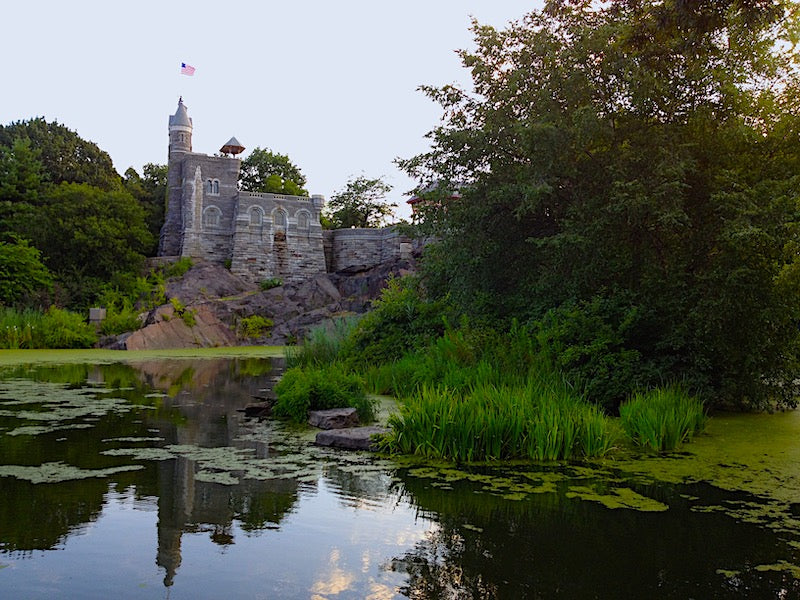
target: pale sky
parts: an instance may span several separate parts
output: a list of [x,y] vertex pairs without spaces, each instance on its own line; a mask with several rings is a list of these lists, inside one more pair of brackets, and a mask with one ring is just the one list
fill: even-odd
[[[264,2],[244,0],[193,1],[143,0],[138,2],[13,0],[2,5],[0,124],[41,116],[60,122],[108,152],[121,175],[131,165],[140,173],[145,163],[167,163],[167,117],[174,113],[181,94],[193,120],[193,151],[212,155],[233,135],[246,147],[244,157],[256,146],[287,154],[307,177],[309,193],[331,196],[353,176],[383,177],[394,188],[388,199],[400,205],[399,216],[407,216],[406,194],[416,184],[392,164],[395,157],[410,157],[429,148],[424,135],[440,121],[441,109],[416,89],[421,85],[469,84],[469,75],[454,50],[474,47],[469,18],[500,28],[542,4],[540,0],[410,0],[391,2],[365,0]],[[197,68],[193,77],[179,74],[181,61]]]

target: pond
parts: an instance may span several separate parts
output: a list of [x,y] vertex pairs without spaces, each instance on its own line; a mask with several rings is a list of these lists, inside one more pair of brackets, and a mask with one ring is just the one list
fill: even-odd
[[198,353],[0,353],[0,598],[370,598],[799,598],[800,594],[800,417],[796,414],[716,416],[707,433],[667,458],[617,454],[615,459],[582,464],[452,466],[396,460],[367,453],[338,451],[313,446],[314,431],[271,420],[246,419],[239,408],[271,392],[283,360],[259,349],[217,355]]

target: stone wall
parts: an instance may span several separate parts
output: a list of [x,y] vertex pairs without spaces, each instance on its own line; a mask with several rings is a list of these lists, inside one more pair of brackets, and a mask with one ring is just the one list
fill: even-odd
[[354,272],[364,270],[397,258],[409,258],[412,251],[412,245],[409,239],[399,234],[395,227],[388,227],[380,229],[341,229],[323,232],[326,238],[325,247],[327,268],[329,272],[336,272],[347,271]]
[[238,197],[234,226],[233,245],[231,256],[231,271],[252,281],[259,281],[276,277],[286,282],[303,280],[326,271],[319,214],[322,206],[321,196],[312,198],[275,194],[241,192]]

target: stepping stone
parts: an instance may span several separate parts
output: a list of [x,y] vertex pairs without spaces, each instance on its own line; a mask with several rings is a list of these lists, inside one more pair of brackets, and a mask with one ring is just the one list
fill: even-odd
[[309,411],[308,424],[325,430],[349,428],[357,426],[359,422],[358,414],[356,409],[351,407],[339,408],[315,411]]
[[321,431],[317,433],[315,441],[316,445],[346,449],[359,450],[375,450],[374,443],[371,437],[372,435],[388,433],[388,429],[376,426],[367,426],[365,427],[359,427]]

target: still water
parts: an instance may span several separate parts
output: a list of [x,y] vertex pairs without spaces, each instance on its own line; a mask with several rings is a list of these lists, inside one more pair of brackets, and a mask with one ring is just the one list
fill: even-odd
[[349,453],[314,447],[314,431],[289,427],[273,420],[246,419],[238,409],[271,391],[282,361],[261,357],[117,359],[61,364],[37,361],[33,353],[0,369],[0,598],[372,598],[800,598],[800,449],[800,421],[795,414],[715,417],[707,434],[680,453],[663,459],[631,456],[592,464],[512,465],[463,468],[395,461],[365,453]]

